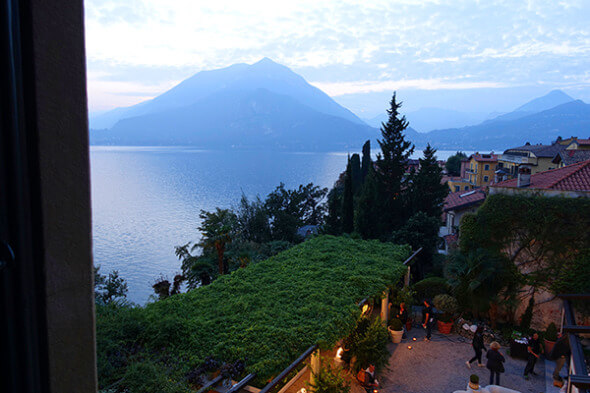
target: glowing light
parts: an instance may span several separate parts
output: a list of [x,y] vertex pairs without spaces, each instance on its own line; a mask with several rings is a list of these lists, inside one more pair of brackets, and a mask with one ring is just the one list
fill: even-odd
[[418,340],[414,337],[414,338],[411,339],[414,341]]
[[305,388],[301,388],[298,392],[299,393],[307,393],[307,390]]
[[412,348],[412,346],[408,346],[408,349],[411,350]]
[[342,359],[342,355],[344,351],[342,347],[341,347],[337,350],[336,354],[336,358],[338,359]]
[[367,313],[369,309],[369,305],[368,304],[364,304],[366,305],[363,305],[362,310],[362,314],[366,314]]

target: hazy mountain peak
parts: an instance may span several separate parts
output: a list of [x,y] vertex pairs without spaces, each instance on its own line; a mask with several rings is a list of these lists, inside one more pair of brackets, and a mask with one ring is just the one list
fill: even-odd
[[558,89],[551,91],[545,95],[532,100],[517,108],[514,112],[539,112],[545,110],[550,109],[554,107],[575,100],[573,98],[562,91]]

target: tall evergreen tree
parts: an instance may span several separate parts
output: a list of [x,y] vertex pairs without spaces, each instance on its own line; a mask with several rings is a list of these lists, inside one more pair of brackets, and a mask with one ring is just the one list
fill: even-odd
[[407,163],[414,150],[414,145],[405,139],[404,132],[409,124],[404,116],[399,113],[402,102],[396,102],[396,94],[394,91],[388,111],[389,117],[387,123],[382,123],[381,131],[382,139],[378,140],[381,150],[377,157],[377,178],[382,190],[381,206],[383,224],[380,226],[384,232],[380,236],[389,236],[392,230],[400,228],[409,216],[402,195],[406,190],[408,183],[405,178],[405,174]]
[[425,150],[423,151],[424,157],[419,159],[420,167],[413,179],[411,196],[413,213],[422,212],[431,217],[441,218],[444,200],[448,194],[449,190],[447,185],[442,183],[442,171],[437,162],[435,154],[437,151],[428,144]]
[[360,190],[362,184],[361,163],[359,155],[355,153],[350,157],[351,173],[352,185],[353,192],[356,196]]
[[342,213],[344,188],[341,182],[336,182],[333,188],[329,192],[327,198],[327,214],[324,225],[321,232],[333,235],[340,235],[342,232]]
[[371,152],[371,145],[370,140],[367,140],[363,146],[362,149],[361,175],[361,180],[363,184],[365,180],[366,179],[369,169],[372,165]]
[[347,165],[345,178],[344,183],[343,205],[342,210],[342,229],[344,233],[352,233],[354,229],[354,210],[353,187],[352,166],[350,157],[349,157]]
[[380,206],[380,191],[376,173],[372,167],[369,167],[367,175],[360,194],[357,200],[355,215],[355,230],[365,239],[372,239],[380,237],[383,231],[381,218],[382,214]]

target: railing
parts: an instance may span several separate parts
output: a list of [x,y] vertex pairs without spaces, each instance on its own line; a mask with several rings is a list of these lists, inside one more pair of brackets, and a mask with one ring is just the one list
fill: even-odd
[[568,393],[572,393],[574,385],[580,393],[587,393],[590,388],[590,377],[587,371],[587,366],[585,361],[582,347],[579,338],[575,333],[590,333],[590,327],[584,326],[578,326],[575,321],[575,314],[572,306],[570,300],[590,300],[590,294],[570,294],[566,295],[558,295],[563,300],[564,306],[561,329],[562,333],[567,335],[570,347],[571,355],[571,363],[574,368],[570,367],[568,378],[568,384],[567,388]]
[[317,349],[317,344],[310,347],[303,353],[292,363],[286,368],[276,377],[258,393],[267,393],[279,383],[290,373],[301,363],[308,357]]

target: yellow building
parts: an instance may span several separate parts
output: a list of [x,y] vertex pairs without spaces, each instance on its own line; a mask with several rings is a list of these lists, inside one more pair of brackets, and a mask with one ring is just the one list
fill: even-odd
[[498,160],[498,155],[493,154],[484,154],[476,153],[467,158],[462,161],[461,169],[461,173],[459,177],[453,177],[448,179],[447,183],[451,192],[468,191],[489,185],[494,180],[495,172],[497,168]]

